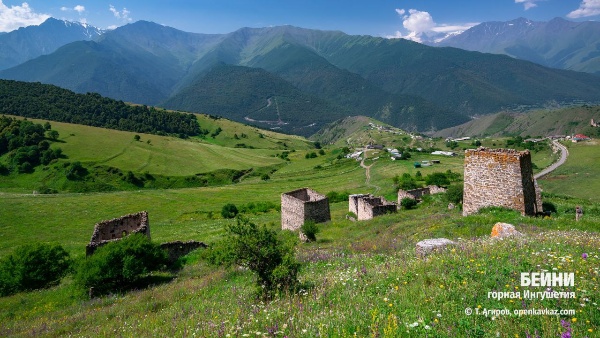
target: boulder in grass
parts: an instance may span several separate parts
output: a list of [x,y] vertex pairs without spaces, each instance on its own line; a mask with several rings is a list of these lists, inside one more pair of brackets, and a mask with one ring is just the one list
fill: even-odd
[[455,245],[457,243],[445,238],[436,238],[434,239],[428,239],[421,241],[416,244],[416,255],[422,258],[428,255],[433,252],[439,251],[443,249],[449,245]]
[[497,222],[493,227],[491,233],[491,237],[494,238],[502,238],[514,236],[522,236],[523,234],[517,231],[513,225],[507,223]]

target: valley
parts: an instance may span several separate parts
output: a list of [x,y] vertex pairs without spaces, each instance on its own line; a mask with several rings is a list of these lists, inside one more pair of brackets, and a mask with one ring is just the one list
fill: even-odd
[[[286,26],[244,28],[225,34],[190,33],[148,21],[131,22],[106,31],[53,19],[37,27],[0,35],[0,46],[13,46],[8,39],[65,30],[64,43],[13,55],[0,51],[0,316],[0,337],[114,336],[141,337],[549,337],[560,336],[595,337],[600,331],[600,250],[600,126],[600,87],[594,62],[577,63],[573,57],[562,67],[589,73],[563,70],[516,59],[536,54],[508,43],[491,51],[510,55],[495,55],[444,47],[431,47],[413,41]],[[523,283],[523,273],[572,274],[572,285],[552,285],[554,290],[574,297],[525,297],[548,289]],[[470,211],[466,196],[488,203],[514,192],[510,205],[536,205],[530,214],[494,204]],[[85,253],[97,223],[107,221],[106,244],[90,256]],[[62,275],[40,287],[24,285],[43,277],[44,266],[67,265]],[[326,223],[303,218],[300,230],[287,231],[281,225],[311,212],[327,214]],[[167,262],[160,244],[167,243],[181,250],[191,242],[198,249]],[[449,245],[421,256],[416,244],[426,239],[448,239]],[[541,31],[530,21],[518,20],[495,28]],[[125,216],[144,211],[149,214],[133,231]],[[360,201],[375,217],[360,218],[356,194],[375,194]],[[518,315],[519,310],[562,310],[561,315]],[[588,32],[595,26],[556,21],[550,23]],[[69,259],[53,261],[46,245],[60,248]],[[398,204],[375,214],[377,196]],[[313,189],[289,203],[284,198],[302,188]],[[496,238],[498,224],[514,231],[511,236]],[[496,183],[497,188],[472,188],[480,181]],[[472,161],[472,148],[483,153],[482,160]],[[512,314],[506,316],[486,311],[504,309]],[[476,36],[483,24],[461,37]],[[556,147],[564,147],[570,156],[559,155]],[[497,299],[491,293],[519,295]],[[577,56],[588,52],[571,46]]]

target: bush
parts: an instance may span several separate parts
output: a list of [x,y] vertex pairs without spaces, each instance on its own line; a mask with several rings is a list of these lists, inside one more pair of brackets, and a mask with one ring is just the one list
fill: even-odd
[[152,243],[148,237],[142,234],[132,234],[118,241],[111,242],[97,249],[94,254],[86,258],[79,266],[74,280],[78,286],[86,291],[93,287],[95,293],[103,294],[113,291],[123,290],[128,288],[152,271],[159,270],[167,264],[167,253],[157,244]]
[[329,203],[348,202],[349,197],[349,193],[347,192],[340,192],[332,191],[325,194],[328,199]]
[[406,190],[410,190],[415,189],[421,187],[414,178],[413,179],[409,173],[405,173],[401,176],[395,176],[393,180],[399,189]]
[[297,239],[293,237],[285,238],[279,238],[277,233],[273,230],[268,229],[265,225],[259,226],[242,217],[238,217],[236,224],[226,226],[226,237],[206,251],[209,262],[213,264],[230,266],[234,264],[246,267],[257,275],[257,283],[260,294],[265,297],[271,297],[273,293],[294,289],[298,284],[297,277],[300,265],[296,260],[294,255]]
[[304,223],[300,229],[303,234],[307,237],[308,241],[312,242],[316,241],[316,235],[320,230],[317,224],[313,221],[308,221]]
[[226,219],[234,218],[239,212],[237,208],[234,204],[228,203],[222,207],[221,214],[223,218],[228,218]]
[[550,202],[544,201],[546,202],[542,202],[542,208],[544,212],[555,213],[557,213],[557,209],[555,205],[551,202]]
[[446,186],[450,185],[450,181],[448,178],[445,173],[437,172],[436,172],[426,176],[425,180],[427,185]]
[[57,284],[70,270],[72,262],[68,253],[60,245],[38,244],[18,247],[12,254],[4,258],[0,262],[0,296],[5,296],[18,292],[43,288]]
[[456,204],[461,204],[463,200],[463,194],[464,186],[461,184],[457,184],[453,185],[450,185],[447,189],[446,194],[446,198],[448,202]]
[[418,202],[414,199],[407,197],[406,197],[401,200],[400,204],[402,208],[408,210],[413,209],[417,206]]
[[66,167],[65,172],[65,176],[70,180],[79,180],[84,178],[88,173],[87,169],[84,166],[83,168],[82,164],[78,161],[71,163]]

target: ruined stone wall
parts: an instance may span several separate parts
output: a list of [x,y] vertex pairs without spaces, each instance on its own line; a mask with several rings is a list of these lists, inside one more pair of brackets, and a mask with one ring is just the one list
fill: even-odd
[[538,205],[530,155],[529,151],[518,151],[510,149],[494,149],[479,148],[465,151],[464,178],[463,214],[468,215],[476,212],[481,208],[489,206],[499,206],[520,211],[524,215],[535,215],[538,209]]
[[429,194],[445,193],[448,190],[444,188],[434,185],[430,185],[426,187],[429,189]]
[[406,198],[417,199],[421,199],[422,196],[430,194],[430,189],[431,188],[427,187],[425,188],[421,188],[409,190],[404,190],[400,189],[398,192],[398,204],[400,204],[402,199]]
[[375,197],[369,194],[367,195],[358,194],[349,196],[349,211],[353,212],[357,216],[357,220],[368,220],[374,217],[397,211],[397,204],[386,201],[383,197]]
[[306,221],[311,220],[317,223],[325,222],[331,220],[329,204],[327,197],[307,188],[305,188],[281,194],[281,219],[282,229],[293,230],[298,230]]
[[191,252],[199,248],[207,248],[207,245],[204,243],[196,241],[188,241],[184,242],[180,241],[175,241],[160,244],[161,249],[167,251],[169,262],[172,263],[176,261],[181,257],[186,255]]
[[90,255],[99,247],[111,241],[115,241],[133,233],[142,233],[150,238],[150,231],[148,218],[148,214],[145,210],[141,212],[127,215],[117,218],[100,222],[96,224],[90,241],[86,248],[86,254]]

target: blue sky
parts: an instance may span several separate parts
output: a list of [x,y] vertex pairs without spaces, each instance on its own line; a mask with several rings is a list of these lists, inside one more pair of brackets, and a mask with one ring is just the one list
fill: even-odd
[[537,21],[547,21],[557,16],[575,21],[590,20],[600,20],[600,0],[433,0],[258,0],[57,0],[36,0],[18,1],[0,0],[0,32],[7,32],[23,26],[39,24],[49,17],[83,22],[102,28],[113,28],[139,20],[148,20],[189,32],[206,33],[227,33],[242,27],[262,27],[280,25],[291,25],[322,30],[340,30],[349,34],[363,34],[376,36],[401,37],[417,40],[428,34],[443,33],[463,30],[475,24],[486,21],[506,21],[522,17]]

